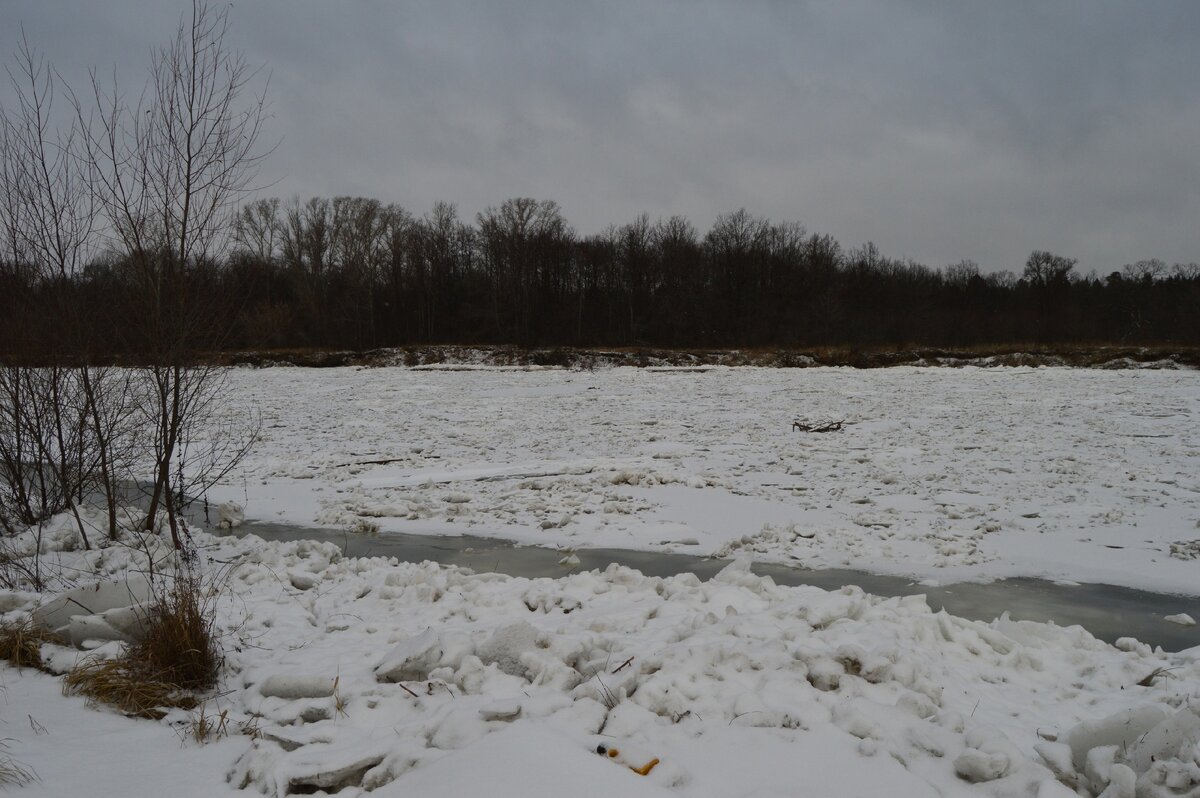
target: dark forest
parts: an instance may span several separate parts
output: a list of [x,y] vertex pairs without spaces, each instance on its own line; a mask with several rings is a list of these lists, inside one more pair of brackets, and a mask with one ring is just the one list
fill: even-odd
[[[357,349],[431,343],[514,344],[520,346],[789,347],[970,346],[1028,343],[1200,344],[1200,265],[1143,260],[1101,275],[1065,256],[1035,249],[1017,271],[985,272],[968,259],[942,268],[887,257],[872,244],[846,248],[832,237],[738,211],[720,216],[704,234],[682,216],[654,221],[645,216],[597,235],[577,235],[554,203],[518,197],[464,221],[451,204],[440,203],[422,217],[368,198],[261,200],[243,206],[221,259],[187,264],[172,290],[205,330],[202,347],[212,350],[307,348]],[[135,355],[148,347],[134,284],[142,272],[116,256],[97,258],[69,278],[51,277],[35,263],[0,262],[0,330],[9,356],[54,357],[57,343],[70,339],[73,353],[84,338],[91,356]]]

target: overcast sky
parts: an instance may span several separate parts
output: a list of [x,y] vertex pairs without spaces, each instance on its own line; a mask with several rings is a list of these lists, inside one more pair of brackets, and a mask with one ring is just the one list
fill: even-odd
[[[1081,269],[1105,273],[1137,258],[1200,261],[1200,1],[969,2],[833,0],[826,2],[448,2],[408,3],[358,0],[239,0],[231,5],[232,45],[271,72],[269,136],[280,144],[264,168],[277,196],[360,194],[400,203],[419,215],[440,198],[456,203],[465,217],[513,195],[555,199],[578,231],[588,234],[639,215],[687,215],[703,231],[720,212],[741,208],[835,236],[849,247],[872,239],[886,254],[939,266],[969,257],[988,270],[1019,270],[1030,249],[1048,249],[1079,259]],[[184,6],[174,0],[0,0],[0,54],[10,64],[20,25],[68,78],[79,80],[88,64],[116,70],[129,85],[143,80],[150,47],[169,38]]]

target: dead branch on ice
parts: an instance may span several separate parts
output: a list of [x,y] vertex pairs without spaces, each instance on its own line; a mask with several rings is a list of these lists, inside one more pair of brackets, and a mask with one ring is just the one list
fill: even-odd
[[809,423],[798,420],[793,420],[792,431],[799,431],[809,433],[824,433],[828,432],[841,431],[845,421],[827,422],[818,424],[816,423]]

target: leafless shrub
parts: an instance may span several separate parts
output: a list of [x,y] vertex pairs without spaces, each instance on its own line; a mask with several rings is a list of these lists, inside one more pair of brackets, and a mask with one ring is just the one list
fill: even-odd
[[86,420],[87,433],[94,456],[91,461],[90,486],[103,496],[107,517],[107,535],[110,540],[117,540],[120,529],[118,515],[124,492],[121,486],[137,456],[137,430],[132,412],[132,373],[126,370],[103,366],[85,366],[79,369],[80,385],[84,400],[82,409]]
[[83,545],[90,548],[86,527],[79,510],[83,497],[93,486],[98,456],[86,417],[86,401],[75,370],[53,366],[42,368],[10,366],[0,368],[0,514],[9,533],[14,533],[17,527],[41,524],[57,513],[70,509],[75,518]]
[[[17,550],[11,537],[0,537],[0,588],[15,590],[25,589],[39,591],[45,588],[41,565],[40,551],[42,527],[39,525],[30,531],[34,538],[35,551],[29,557]],[[4,529],[7,533],[11,528],[6,523]]]
[[73,282],[99,251],[97,196],[86,154],[87,128],[80,116],[62,125],[54,101],[63,88],[50,65],[22,39],[14,64],[8,71],[13,104],[0,110],[0,230],[4,234],[0,258],[21,265],[27,288],[36,289],[38,298],[22,295],[12,303],[28,331],[16,352],[21,358],[0,368],[0,520],[10,534],[17,527],[34,525],[63,510],[72,510],[85,546],[90,543],[77,505],[94,489],[101,488],[109,504],[109,536],[116,536],[114,478],[121,437],[118,431],[126,414],[112,391],[124,382],[114,370],[88,366],[92,338],[86,321],[92,316],[79,302]]

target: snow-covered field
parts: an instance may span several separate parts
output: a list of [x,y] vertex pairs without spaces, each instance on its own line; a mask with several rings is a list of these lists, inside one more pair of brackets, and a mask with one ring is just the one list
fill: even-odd
[[[241,471],[214,495],[247,504],[247,517],[323,526],[501,537],[563,547],[602,546],[750,556],[811,567],[846,567],[948,582],[1024,574],[1194,594],[1200,591],[1200,378],[1196,371],[1122,371],[1014,368],[774,369],[718,367],[706,370],[617,368],[593,371],[240,368],[230,373],[233,401],[262,412],[263,439]],[[847,421],[843,431],[824,434],[792,432],[792,419]]]
[[[459,371],[278,369],[231,371],[230,397],[262,412],[264,441],[218,497],[247,502],[247,516],[330,526],[505,537],[569,548],[592,545],[726,554],[738,559],[709,582],[688,574],[656,579],[619,566],[552,579],[525,579],[436,565],[347,558],[332,544],[195,535],[205,567],[226,575],[217,618],[225,660],[220,686],[197,711],[174,710],[161,721],[129,719],[62,694],[53,676],[1,665],[0,731],[9,755],[39,775],[21,794],[46,798],[98,795],[243,796],[335,793],[344,798],[419,796],[672,796],[704,798],[793,796],[1103,796],[1107,798],[1200,798],[1200,648],[1168,654],[1127,638],[1109,646],[1081,629],[1000,618],[988,624],[932,611],[922,597],[880,598],[858,590],[779,586],[748,571],[751,557],[955,579],[1023,573],[1199,593],[1200,394],[1195,373],[1040,370],[963,370]],[[66,549],[72,526],[64,519],[47,534],[47,558],[80,581],[142,573],[148,556],[170,556],[164,539],[88,552]],[[0,622],[19,621],[50,596],[0,590]],[[104,617],[74,622],[91,656],[119,653],[121,642],[104,642]],[[843,431],[816,435],[790,431],[793,418],[846,420]],[[42,654],[61,672],[89,653],[49,643]],[[201,712],[226,733],[203,745],[190,735]]]

